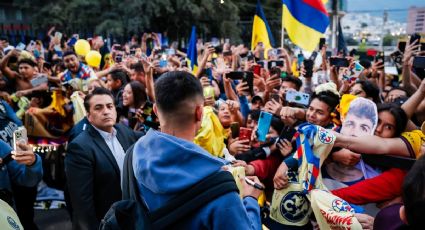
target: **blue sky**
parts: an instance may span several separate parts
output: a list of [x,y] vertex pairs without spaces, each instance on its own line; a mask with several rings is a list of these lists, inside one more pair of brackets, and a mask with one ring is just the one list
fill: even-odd
[[425,0],[347,0],[347,11],[357,11],[378,10],[375,12],[370,13],[376,16],[383,16],[383,10],[386,9],[390,10],[393,9],[406,9],[402,11],[389,11],[388,14],[390,20],[394,20],[402,22],[406,22],[407,18],[407,9],[411,6],[418,6],[425,7]]

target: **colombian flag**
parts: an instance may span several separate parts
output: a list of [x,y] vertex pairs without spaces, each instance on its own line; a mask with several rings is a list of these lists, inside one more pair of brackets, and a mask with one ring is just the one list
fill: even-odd
[[197,47],[196,28],[197,27],[193,26],[189,43],[189,45],[187,53],[187,57],[189,60],[189,66],[191,67],[192,71],[192,73],[195,73],[198,67],[197,58]]
[[274,40],[269,26],[259,1],[257,1],[256,12],[253,23],[252,35],[251,50],[254,50],[255,46],[259,43],[257,42],[262,42],[264,46],[265,50],[265,58],[267,58],[267,51],[272,48],[273,45],[274,47]]
[[289,37],[293,43],[305,50],[312,51],[315,49],[326,30],[329,24],[329,17],[322,0],[282,0],[283,6],[283,24],[287,32]]

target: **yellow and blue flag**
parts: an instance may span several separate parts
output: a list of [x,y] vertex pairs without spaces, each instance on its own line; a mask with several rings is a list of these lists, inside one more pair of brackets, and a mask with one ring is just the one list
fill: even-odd
[[283,24],[292,42],[303,49],[310,51],[313,51],[319,43],[320,39],[326,31],[329,24],[329,16],[324,5],[322,0],[282,0],[283,6]]
[[264,46],[265,50],[265,56],[267,59],[267,51],[273,47],[275,43],[269,26],[262,8],[259,1],[257,1],[256,12],[253,23],[252,35],[251,50],[255,50],[254,49],[259,42],[262,42]]
[[196,32],[196,28],[197,27],[193,26],[189,43],[189,46],[187,52],[187,59],[188,57],[190,64],[187,66],[190,66],[192,70],[193,73],[195,73],[198,67],[197,58],[197,43]]

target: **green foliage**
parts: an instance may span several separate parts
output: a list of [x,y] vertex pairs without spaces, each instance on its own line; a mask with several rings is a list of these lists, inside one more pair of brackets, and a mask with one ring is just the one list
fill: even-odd
[[[99,34],[111,34],[115,36],[126,36],[147,31],[166,32],[171,39],[176,40],[189,37],[192,25],[196,25],[198,29],[198,33],[205,37],[228,37],[235,41],[240,41],[241,30],[238,24],[240,19],[238,2],[243,2],[226,0],[224,4],[220,4],[220,0],[98,0],[57,0],[53,1],[41,0],[14,0],[15,5],[30,13],[34,28],[45,31],[50,27],[54,25],[58,29],[67,33],[86,32],[93,32]],[[255,3],[252,9],[255,13]]]

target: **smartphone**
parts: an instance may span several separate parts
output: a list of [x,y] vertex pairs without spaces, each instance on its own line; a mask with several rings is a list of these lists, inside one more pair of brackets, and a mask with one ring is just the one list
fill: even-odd
[[268,134],[270,127],[273,114],[267,112],[261,111],[260,116],[258,123],[258,127],[256,132],[258,141],[263,142],[267,141],[266,140],[266,135]]
[[410,37],[409,45],[410,44],[412,44],[417,41],[416,45],[420,44],[420,40],[421,38],[420,34],[416,33],[414,35],[413,33]]
[[16,144],[21,143],[27,144],[28,142],[27,132],[26,128],[22,126],[23,127],[20,127],[16,130],[13,133],[13,147],[15,151],[17,150],[21,150],[18,146],[18,145]]
[[243,82],[247,82],[247,83],[249,87],[249,93],[252,95],[254,95],[253,85],[253,81],[254,77],[253,72],[241,71],[234,71],[232,72],[228,72],[230,73],[226,74],[227,77],[233,80],[242,80]]
[[310,105],[309,104],[310,99],[310,95],[305,93],[299,92],[294,90],[290,90],[286,92],[286,96],[285,99],[287,102],[291,102],[299,104],[306,106]]
[[349,63],[350,64],[348,59],[344,58],[334,57],[330,57],[329,61],[331,66],[342,67],[349,67]]
[[298,58],[297,63],[298,61],[298,66],[301,66],[302,62],[303,64],[304,59],[304,55],[301,53],[297,55],[297,60]]
[[[376,56],[375,57],[375,62],[381,62],[383,64],[385,63],[385,59],[384,54],[383,52],[378,52]],[[384,69],[382,68],[384,67],[380,68],[380,69]]]
[[252,129],[244,127],[240,127],[239,132],[239,140],[251,140],[252,133]]
[[239,137],[240,133],[240,126],[238,122],[232,122],[230,126],[232,135],[232,138],[235,139],[235,138]]
[[314,62],[317,57],[318,53],[319,52],[314,51],[309,58],[309,60],[312,60]]
[[123,59],[123,56],[121,54],[117,54],[115,57],[115,62],[117,63],[121,63]]
[[162,68],[163,68],[167,67],[168,63],[168,61],[166,60],[161,59],[159,62],[159,66]]
[[282,60],[278,60],[276,61],[269,61],[268,64],[268,68],[269,70],[273,68],[274,67],[283,67],[284,65],[284,61]]
[[135,56],[136,52],[136,49],[130,49],[130,56]]
[[251,68],[253,69],[253,73],[259,76],[261,76],[261,67],[262,69],[261,65],[255,65]]
[[210,98],[210,97],[214,99],[215,94],[214,92],[214,88],[212,86],[208,86],[203,89],[203,94],[205,98]]
[[166,54],[170,56],[171,55],[175,55],[175,49],[166,49]]
[[152,115],[153,108],[153,104],[152,103],[147,101],[143,107],[143,115],[146,117]]
[[33,87],[36,87],[40,85],[48,82],[48,78],[47,75],[43,74],[39,74],[34,78],[30,81],[30,82]]
[[280,68],[276,67],[272,67],[274,68],[271,68],[269,72],[270,72],[270,76],[277,75],[278,77],[281,76],[281,72],[282,72]]
[[22,50],[21,51],[25,49],[26,45],[21,42],[16,46],[17,51],[18,50]]
[[296,129],[292,128],[288,126],[285,126],[282,130],[281,135],[280,133],[279,139],[285,139],[289,141],[290,143],[292,140],[292,139],[296,132]]
[[305,75],[304,77],[309,78],[311,78],[313,76],[313,72],[314,62],[313,60],[307,59],[308,60],[304,60],[303,65],[304,63]]
[[280,103],[280,98],[279,94],[275,93],[272,93],[270,96],[271,99],[279,103]]
[[415,58],[414,56],[413,63],[413,67],[416,68],[421,69],[425,69],[425,56],[416,56]]
[[402,55],[401,51],[398,50],[390,54],[390,56],[394,62],[401,65],[402,64],[402,60],[403,54]]
[[421,45],[421,51],[425,51],[425,42],[422,42]]
[[406,46],[406,41],[399,41],[398,44],[398,50],[403,53],[404,53]]
[[319,45],[319,51],[322,50],[322,49],[326,42],[326,38],[320,38]]

